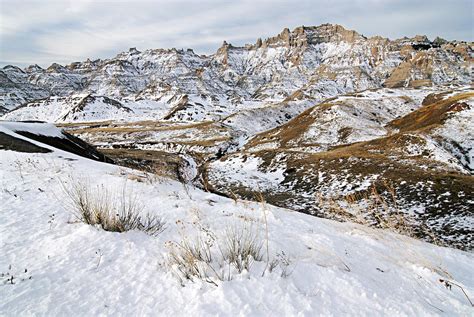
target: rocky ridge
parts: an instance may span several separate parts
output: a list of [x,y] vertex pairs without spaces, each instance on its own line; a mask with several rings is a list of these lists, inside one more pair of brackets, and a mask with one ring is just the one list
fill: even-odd
[[473,56],[472,43],[456,42],[431,42],[425,37],[406,38],[392,41],[381,37],[368,38],[337,25],[326,24],[315,27],[299,27],[291,31],[285,29],[277,36],[242,47],[236,47],[225,42],[214,54],[207,56],[195,54],[193,50],[161,49],[152,49],[141,52],[133,48],[112,58],[103,60],[88,60],[65,65],[53,64],[45,69],[35,65],[22,69],[12,66],[6,66],[1,70],[2,86],[0,106],[11,109],[26,103],[49,96],[67,97],[73,94],[85,94],[102,95],[120,102],[133,102],[148,100],[156,102],[169,102],[169,109],[173,108],[175,101],[186,96],[193,109],[202,105],[197,115],[183,114],[186,110],[176,112],[170,118],[193,120],[222,118],[246,107],[253,108],[281,102],[299,92],[299,99],[309,99],[316,101],[339,94],[371,88],[417,86],[458,82],[465,83],[471,81]]

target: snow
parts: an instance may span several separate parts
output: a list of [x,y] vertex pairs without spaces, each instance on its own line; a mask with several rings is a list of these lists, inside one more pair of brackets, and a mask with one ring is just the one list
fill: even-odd
[[[6,284],[7,276],[2,276],[0,312],[7,315],[99,315],[146,315],[159,313],[165,315],[347,315],[437,315],[443,313],[450,315],[466,315],[473,311],[460,289],[447,290],[438,280],[442,278],[457,282],[471,295],[474,291],[474,279],[471,273],[474,258],[472,254],[427,244],[404,237],[351,224],[337,223],[266,205],[242,201],[237,202],[195,189],[185,190],[181,184],[171,181],[149,183],[133,181],[131,176],[140,177],[143,173],[89,160],[59,150],[48,154],[28,154],[4,151],[0,155],[1,206],[0,219],[1,250],[0,273],[15,275],[15,285]],[[262,277],[261,272],[252,271],[235,277],[232,281],[220,282],[218,287],[204,282],[186,282],[182,288],[166,265],[167,241],[178,241],[183,230],[190,234],[196,231],[196,222],[220,235],[226,226],[251,221],[263,228],[263,214],[267,211],[270,252],[272,256],[283,251],[290,259],[289,276],[283,277],[277,272],[267,273]],[[166,222],[166,230],[155,238],[140,232],[110,233],[75,221],[65,206],[66,198],[61,186],[74,179],[86,178],[90,185],[120,189],[124,186],[139,197],[146,206],[146,211],[159,214]],[[254,267],[262,270],[262,262]]]
[[258,189],[259,191],[277,187],[279,183],[284,180],[284,169],[280,169],[276,168],[270,171],[265,171],[259,170],[259,166],[264,162],[260,157],[249,155],[242,155],[238,154],[225,161],[219,161],[212,162],[212,174],[225,175],[229,185],[232,184],[238,185],[244,183],[249,187]]
[[[287,144],[294,152],[321,152],[332,146],[376,139],[396,132],[386,124],[418,108],[427,94],[449,88],[438,84],[471,83],[466,59],[445,48],[427,50],[430,71],[424,72],[414,62],[408,79],[432,79],[434,87],[417,89],[385,89],[383,84],[404,60],[401,53],[403,43],[380,38],[358,38],[353,42],[342,41],[331,25],[291,32],[297,46],[281,38],[257,47],[225,47],[210,56],[198,55],[189,50],[130,50],[110,59],[80,62],[65,66],[55,64],[46,70],[34,66],[23,70],[9,65],[1,70],[0,111],[13,110],[1,118],[8,120],[38,120],[52,122],[90,124],[70,125],[71,129],[90,128],[96,132],[83,132],[80,136],[101,147],[121,146],[178,153],[186,164],[180,167],[185,185],[132,170],[87,160],[18,135],[15,131],[26,131],[39,135],[64,137],[60,130],[49,124],[0,122],[0,131],[52,150],[49,154],[28,154],[0,150],[0,315],[233,315],[386,315],[469,315],[473,311],[459,288],[448,290],[438,279],[446,279],[461,285],[470,296],[474,292],[473,254],[439,247],[386,232],[351,224],[341,224],[262,204],[238,200],[234,201],[192,188],[192,181],[198,174],[198,157],[238,151],[257,134],[280,126],[303,111],[328,98],[335,97],[329,110],[312,109],[313,122]],[[246,227],[250,222],[263,236],[268,223],[270,258],[284,257],[289,260],[289,267],[278,266],[273,272],[265,271],[265,262],[256,262],[252,269],[216,286],[202,281],[179,283],[167,263],[170,242],[210,232],[221,238],[228,226]],[[160,215],[166,222],[166,230],[155,238],[141,232],[111,233],[74,221],[63,187],[77,181],[85,182],[95,189],[107,188],[118,194],[125,188],[139,198],[147,212]],[[473,102],[469,100],[470,109],[451,114],[448,120],[430,135],[420,136],[427,144],[406,146],[407,156],[420,155],[428,150],[431,158],[445,163],[454,170],[472,172],[474,168]],[[270,164],[256,155],[235,154],[226,160],[211,161],[210,176],[230,188],[237,186],[284,196],[294,184],[285,184],[286,159],[278,153]],[[325,180],[331,193],[340,194],[368,188],[378,176],[351,175],[347,169],[343,176],[318,171],[319,178],[306,171],[301,180],[310,186],[301,193],[300,210],[314,203],[314,189]],[[281,147],[277,129],[272,131],[275,140],[249,148],[253,152]],[[472,217],[449,216],[448,225],[462,218],[462,228],[472,228]],[[424,207],[416,205],[409,213],[421,213]],[[429,182],[419,182],[419,186],[430,187]],[[13,274],[16,283],[7,284]]]
[[[0,197],[2,202],[0,216],[0,243],[2,250],[0,269],[2,276],[0,311],[2,315],[156,315],[299,315],[303,316],[328,315],[468,315],[473,311],[460,289],[447,290],[438,279],[448,279],[461,285],[468,294],[474,293],[474,278],[471,273],[474,258],[472,254],[453,249],[442,248],[405,237],[352,224],[338,223],[266,205],[244,201],[234,201],[192,188],[185,190],[181,184],[168,180],[157,182],[137,181],[144,173],[82,158],[59,150],[46,154],[31,154],[3,151],[0,156]],[[219,282],[217,287],[201,281],[187,282],[182,287],[166,264],[168,241],[179,241],[184,233],[191,236],[204,227],[220,236],[228,225],[244,225],[250,221],[264,233],[264,211],[268,224],[270,257],[282,252],[290,259],[287,277],[283,277],[280,271],[268,272],[262,277],[264,263],[257,262],[251,271],[234,277],[231,281]],[[144,203],[146,212],[159,214],[166,222],[166,230],[155,238],[141,232],[111,233],[73,220],[72,214],[65,206],[66,197],[62,187],[72,181],[86,179],[90,186],[103,186],[118,191],[124,186]],[[15,284],[11,285],[6,282],[12,274]]]
[[57,128],[57,127],[50,123],[38,123],[18,122],[0,121],[0,131],[6,133],[9,131],[17,132],[18,131],[23,131],[38,135],[48,136],[49,137],[53,137],[64,138],[64,135],[61,130]]
[[[453,154],[458,157],[461,164],[466,167],[472,172],[474,171],[474,99],[472,98],[466,101],[470,108],[449,115],[451,116],[446,120],[442,126],[434,131],[434,135],[440,136],[446,140],[458,144],[458,148],[452,149]],[[463,151],[459,151],[459,147],[464,150]]]

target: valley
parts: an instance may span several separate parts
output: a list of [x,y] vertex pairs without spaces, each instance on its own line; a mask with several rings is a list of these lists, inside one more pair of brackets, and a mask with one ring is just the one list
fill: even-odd
[[[392,40],[376,36],[368,37],[335,24],[324,24],[319,26],[285,29],[278,35],[239,48],[225,41],[213,55],[200,55],[189,49],[152,49],[141,52],[134,48],[109,59],[88,60],[65,65],[53,64],[46,69],[34,65],[23,69],[8,65],[0,71],[2,81],[0,97],[4,120],[16,121],[33,120],[51,122],[73,135],[91,144],[119,164],[152,172],[228,197],[254,200],[261,195],[270,204],[321,217],[345,221],[357,219],[367,225],[381,227],[380,217],[386,220],[395,213],[406,220],[403,233],[429,241],[466,250],[474,249],[473,213],[474,197],[473,47],[471,43],[438,39],[431,41],[425,36]],[[384,199],[383,206],[368,208],[375,192]],[[354,206],[327,207],[329,201],[346,202],[349,198]],[[350,208],[359,210],[359,216],[346,211]]]

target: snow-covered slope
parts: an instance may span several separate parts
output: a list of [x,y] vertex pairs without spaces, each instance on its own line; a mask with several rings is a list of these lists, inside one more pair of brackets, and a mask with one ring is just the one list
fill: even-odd
[[[332,98],[307,110],[289,122],[253,137],[246,145],[246,149],[252,152],[268,149],[289,149],[296,151],[317,153],[336,147],[385,137],[401,132],[417,132],[418,144],[406,145],[405,153],[418,156],[424,151],[433,152],[431,157],[445,163],[462,172],[472,173],[471,160],[473,125],[472,106],[474,95],[472,88],[468,86],[453,88],[445,87],[422,89],[385,89],[366,91]],[[440,154],[446,151],[446,155]]]
[[[1,125],[2,133],[34,143],[54,151],[49,153],[23,153],[0,150],[0,242],[2,253],[0,260],[0,315],[192,315],[196,316],[219,315],[361,315],[372,316],[468,315],[472,313],[472,308],[462,290],[471,297],[474,292],[473,255],[459,250],[444,248],[387,232],[348,223],[338,223],[262,204],[224,198],[168,180],[153,181],[141,172],[85,159],[16,134],[9,125]],[[268,254],[270,259],[280,259],[279,265],[271,272],[265,269],[265,261],[255,262],[250,271],[234,275],[231,281],[215,281],[218,286],[198,280],[180,285],[167,264],[170,241],[178,242],[185,238],[191,240],[198,235],[222,237],[226,227],[252,228],[264,242],[268,233]],[[113,233],[76,221],[67,205],[67,197],[63,188],[82,180],[93,188],[121,192],[125,188],[136,196],[147,212],[158,215],[166,222],[166,230],[154,238],[139,231]]]
[[116,119],[122,119],[133,114],[132,110],[124,106],[119,102],[103,96],[92,96],[88,94],[82,95],[73,95],[69,97],[51,97],[26,104],[18,108],[14,111],[6,114],[2,119],[19,121],[26,120],[36,120],[50,122],[66,122],[73,121],[80,122],[84,121],[89,122]]
[[49,95],[48,91],[33,84],[28,81],[28,76],[26,72],[15,66],[6,66],[0,70],[0,115],[7,111],[11,110],[29,101],[46,97]]
[[387,210],[378,210],[379,214],[401,213],[411,218],[411,225],[417,236],[430,241],[435,237],[446,244],[468,250],[474,249],[474,238],[472,209],[474,205],[474,186],[472,164],[474,121],[472,114],[473,91],[470,87],[440,92],[430,89],[386,89],[362,92],[330,99],[309,109],[287,123],[251,138],[240,151],[229,153],[205,164],[205,185],[215,191],[231,196],[236,195],[250,199],[260,192],[266,193],[272,204],[326,217],[339,219],[341,215],[317,202],[320,196],[330,199],[343,200],[352,194],[355,201],[361,201],[363,214],[372,212],[364,206],[366,198],[375,189],[389,197],[396,192],[396,198],[389,198]]
[[428,89],[381,89],[379,90],[368,90],[354,94],[338,96],[312,107],[292,121],[255,137],[247,147],[252,150],[269,149],[275,149],[285,147],[290,147],[296,150],[311,152],[319,152],[335,146],[374,139],[391,134],[393,129],[385,127],[391,121],[407,114],[421,107],[423,99],[434,90]]
[[[29,122],[16,122],[0,121],[0,149],[7,150],[11,150],[29,153],[42,153],[52,151],[48,147],[44,147],[40,145],[35,145],[35,142],[30,142],[29,139],[38,141],[44,144],[50,145],[65,151],[94,160],[112,163],[113,161],[96,150],[94,147],[80,139],[66,132],[59,129],[51,123]],[[21,138],[13,137],[9,132],[13,132],[17,135],[24,136]]]

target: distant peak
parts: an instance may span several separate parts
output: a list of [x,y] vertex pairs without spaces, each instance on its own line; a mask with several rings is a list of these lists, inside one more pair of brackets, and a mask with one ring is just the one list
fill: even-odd
[[338,42],[342,41],[349,42],[353,42],[359,40],[365,39],[365,37],[357,32],[356,31],[347,29],[341,25],[335,24],[326,23],[318,26],[307,27],[303,26],[304,27],[297,28],[292,32],[302,31],[307,34],[309,39],[311,43],[332,42]]
[[64,69],[65,69],[65,67],[57,63],[54,63],[50,65],[47,69],[48,72],[58,72]]
[[[268,46],[272,47],[276,46],[297,47],[302,47],[311,44],[316,44],[326,42],[338,42],[342,41],[349,42],[365,39],[365,37],[352,30],[348,30],[342,26],[337,24],[331,24],[327,23],[317,26],[301,26],[297,27],[291,31],[287,28],[284,28],[282,32],[276,36],[269,38],[264,41],[263,46]],[[257,42],[256,47],[260,47]]]
[[12,65],[7,65],[3,67],[3,70],[11,70],[21,72],[23,73],[24,71],[20,68],[18,66]]
[[43,68],[36,64],[32,65],[31,65],[25,68],[26,71],[29,72],[42,71],[43,69]]
[[233,48],[232,44],[231,44],[224,40],[221,46],[217,51],[216,56],[218,56],[221,60],[221,62],[225,65],[227,65],[228,58],[228,54],[229,50]]
[[229,43],[225,40],[224,40],[221,46],[222,47],[233,47],[231,43]]
[[137,47],[131,47],[133,48],[129,48],[129,54],[130,54],[132,55],[141,53],[140,51],[135,48]]

